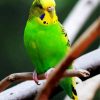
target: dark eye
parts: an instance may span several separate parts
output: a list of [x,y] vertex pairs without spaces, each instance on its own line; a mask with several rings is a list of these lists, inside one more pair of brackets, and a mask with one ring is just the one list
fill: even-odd
[[36,5],[41,9],[42,9],[44,8],[40,5]]

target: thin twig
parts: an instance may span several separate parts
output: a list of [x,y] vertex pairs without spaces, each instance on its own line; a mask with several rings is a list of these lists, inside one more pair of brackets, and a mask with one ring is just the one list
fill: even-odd
[[[2,80],[0,82],[0,92],[1,92],[13,83],[15,82],[19,82],[28,80],[32,80],[33,79],[32,76],[32,72],[24,72],[22,73],[14,73],[8,76]],[[42,79],[43,78],[42,74],[40,77],[39,75],[39,79]]]
[[79,56],[91,43],[95,40],[97,36],[100,36],[100,18],[96,20],[93,24],[94,25],[91,25],[87,31],[83,34],[81,38],[78,39],[78,40],[73,46],[71,50],[68,55],[66,55],[64,59],[60,62],[56,69],[56,71],[54,71],[47,81],[46,85],[44,87],[40,92],[37,97],[36,100],[48,100],[48,98],[51,92],[54,88],[62,76],[62,75],[66,69],[72,62],[72,61],[78,57],[79,57]]
[[[31,72],[24,72],[22,73],[15,73],[8,76],[2,80],[0,82],[0,92],[1,92],[7,88],[8,86],[15,82],[19,82],[29,80],[33,80],[33,73]],[[90,73],[88,71],[84,70],[66,70],[66,71],[63,75],[63,77],[76,77],[74,76],[81,77],[79,76],[84,77],[88,77]],[[40,74],[42,75],[38,75],[38,79],[41,80],[45,79],[45,74]]]

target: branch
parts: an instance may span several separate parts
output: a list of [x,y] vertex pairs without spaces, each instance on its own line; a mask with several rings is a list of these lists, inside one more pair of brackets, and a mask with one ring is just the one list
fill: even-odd
[[[27,74],[26,73],[24,74],[24,73],[21,73],[21,75],[20,75],[20,73],[15,73],[8,76],[2,80],[0,81],[0,92],[1,92],[5,89],[12,83],[16,81],[24,81],[28,79],[30,80],[30,76],[32,75],[30,73],[28,73]],[[27,77],[28,75],[29,77]],[[19,77],[19,76],[21,76]],[[21,78],[20,78],[21,77]]]
[[[15,73],[8,76],[2,80],[0,82],[0,92],[1,92],[5,89],[10,85],[15,82],[19,82],[29,80],[33,80],[33,73],[31,72],[24,72],[22,73]],[[83,70],[66,70],[63,75],[63,77],[76,77],[74,76],[81,77],[79,76],[83,77],[87,77],[91,74],[87,71]],[[38,75],[38,79],[41,80],[45,79],[45,74],[40,74],[42,75]]]
[[90,44],[95,40],[97,36],[100,36],[100,17],[99,19],[95,21],[91,27],[86,31],[80,39],[78,39],[78,40],[73,46],[71,50],[67,56],[62,60],[62,63],[61,61],[56,69],[56,71],[54,71],[52,75],[51,75],[47,81],[46,85],[45,86],[40,92],[36,99],[37,100],[48,100],[48,98],[51,92],[58,82],[62,76],[62,75],[66,69],[67,67],[68,69],[68,67],[74,59],[76,59],[89,45]]
[[[94,76],[98,74],[100,74],[100,48],[99,48],[95,50],[80,57],[76,59],[75,60],[73,63],[74,68],[80,70],[78,69],[83,69],[89,71],[90,72],[90,76],[88,78]],[[87,79],[87,78],[83,78],[86,79]],[[81,79],[83,79],[82,77]]]
[[[100,48],[99,48],[95,50],[80,57],[74,60],[73,65],[75,68],[76,69],[85,69],[86,70],[91,68],[94,69],[99,66],[100,66],[100,57],[99,59],[100,55]],[[94,67],[95,66],[97,67]]]
[[[36,95],[41,89],[41,87],[42,89],[46,81],[45,80],[41,80],[41,81],[38,82],[42,85],[38,85],[34,83],[36,82],[32,81],[29,81],[23,82],[15,86],[0,93],[0,100],[33,100],[33,97],[34,99]],[[90,97],[90,94],[95,94],[95,91],[98,86],[100,82],[99,78],[100,76],[100,75],[98,75],[94,77],[89,79],[88,80],[78,84],[76,88],[77,91],[80,99],[78,100],[82,100],[82,99],[83,97],[86,98]],[[83,99],[84,100],[91,100],[89,99]],[[66,99],[64,100],[67,100],[67,96]],[[92,91],[91,88],[92,86]],[[85,95],[83,94],[86,93]],[[91,93],[90,91],[91,90]]]
[[42,85],[38,85],[33,81],[29,81],[23,82],[15,86],[4,91],[0,93],[0,100],[32,100],[36,95],[38,91],[42,88],[45,83],[45,80],[41,81],[43,80],[39,81],[39,83]]

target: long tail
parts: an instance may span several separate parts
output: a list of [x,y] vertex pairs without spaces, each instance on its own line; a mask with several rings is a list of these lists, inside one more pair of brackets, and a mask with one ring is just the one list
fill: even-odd
[[76,87],[76,83],[75,78],[72,78],[72,90],[73,100],[78,100],[77,92],[75,88]]
[[76,93],[75,85],[76,87],[75,79],[73,78],[65,78],[61,80],[60,83],[61,86],[65,91],[69,97],[70,99],[67,100],[78,100],[77,91]]

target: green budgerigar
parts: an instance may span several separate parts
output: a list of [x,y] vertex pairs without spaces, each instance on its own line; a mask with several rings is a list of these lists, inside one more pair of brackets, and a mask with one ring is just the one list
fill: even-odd
[[[56,14],[55,7],[56,5],[54,0],[34,0],[30,9],[29,16],[29,17],[27,21],[24,33],[24,40],[25,46],[29,55],[31,58],[34,66],[37,73],[37,74],[41,74],[45,73],[50,69],[56,66],[68,52],[70,48],[70,46],[67,35],[64,31],[63,27],[62,26],[58,20],[58,18]],[[64,89],[69,97],[73,99],[71,100],[78,100],[75,88],[74,89],[74,85],[73,78],[64,78],[59,82],[60,86]],[[68,67],[71,69],[72,69],[72,66]]]

